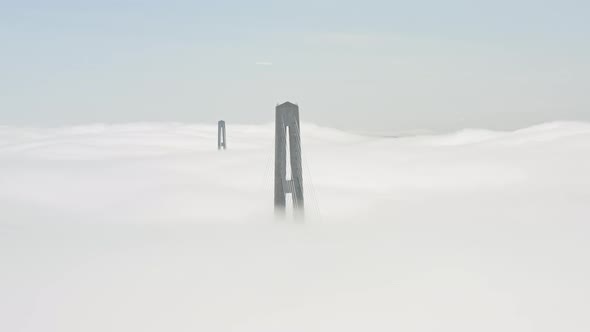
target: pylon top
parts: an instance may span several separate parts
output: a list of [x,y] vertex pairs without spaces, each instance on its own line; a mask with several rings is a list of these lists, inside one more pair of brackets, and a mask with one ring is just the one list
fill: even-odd
[[285,106],[299,106],[296,104],[292,103],[288,101],[282,104],[278,105],[278,107]]

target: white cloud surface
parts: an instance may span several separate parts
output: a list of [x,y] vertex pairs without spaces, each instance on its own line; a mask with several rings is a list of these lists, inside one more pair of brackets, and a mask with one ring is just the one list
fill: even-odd
[[216,150],[216,127],[208,125],[164,124],[99,125],[51,129],[0,127],[0,238],[1,282],[0,287],[0,330],[11,331],[411,331],[588,331],[590,269],[584,263],[590,252],[587,200],[590,195],[590,125],[583,123],[553,123],[511,132],[468,130],[445,135],[396,138],[369,137],[303,124],[307,217],[305,225],[272,220],[272,126],[244,126],[228,123],[228,151]]

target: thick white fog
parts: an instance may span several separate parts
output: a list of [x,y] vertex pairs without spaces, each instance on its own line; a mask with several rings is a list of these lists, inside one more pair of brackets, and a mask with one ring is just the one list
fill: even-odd
[[306,215],[305,224],[273,220],[273,125],[245,126],[228,123],[228,151],[217,151],[216,125],[158,124],[98,125],[51,129],[0,127],[0,331],[76,332],[81,331],[445,331],[590,331],[590,223],[590,123],[552,123],[510,132],[467,130],[444,135],[392,138],[355,135],[308,124],[302,125]]

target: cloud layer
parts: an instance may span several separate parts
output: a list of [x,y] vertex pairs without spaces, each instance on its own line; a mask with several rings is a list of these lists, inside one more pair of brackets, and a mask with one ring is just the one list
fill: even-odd
[[556,331],[586,331],[590,326],[587,316],[590,271],[584,262],[590,253],[588,219],[590,125],[582,123],[553,123],[512,132],[469,130],[438,136],[418,136],[393,139],[355,135],[307,124],[302,127],[307,213],[306,224],[273,220],[272,205],[273,126],[245,126],[228,123],[228,151],[217,151],[215,125],[164,124],[99,125],[51,129],[0,127],[0,212],[1,273],[0,310],[5,313],[0,331],[196,331],[393,331]]

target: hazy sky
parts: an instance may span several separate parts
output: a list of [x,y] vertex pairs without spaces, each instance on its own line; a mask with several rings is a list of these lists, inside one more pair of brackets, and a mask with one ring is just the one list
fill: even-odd
[[510,129],[553,120],[590,120],[590,2],[586,0],[500,0],[490,1],[458,0],[375,1],[319,0],[280,1],[260,0],[242,1],[36,0],[0,1],[0,124],[35,125],[62,125],[75,123],[153,121],[212,122],[222,118],[231,123],[264,123],[273,121],[275,103],[289,100],[300,104],[303,121],[347,129],[390,131],[421,129],[450,130],[466,127]]

